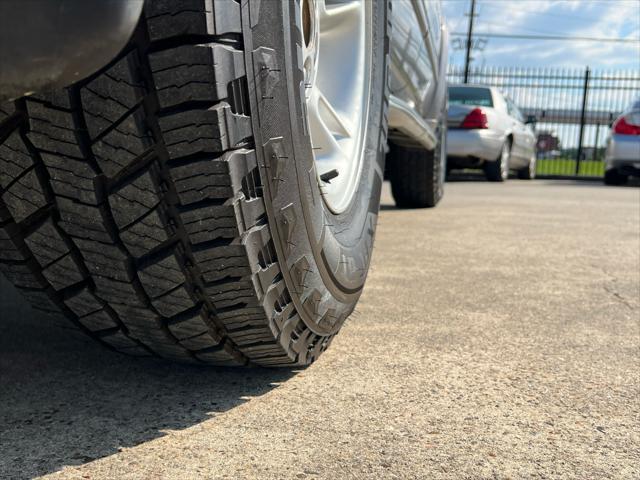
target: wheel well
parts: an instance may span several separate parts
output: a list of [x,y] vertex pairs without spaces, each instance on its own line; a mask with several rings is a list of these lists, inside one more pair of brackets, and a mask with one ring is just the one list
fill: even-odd
[[510,148],[513,144],[513,136],[511,133],[507,135],[506,140],[507,142],[508,140],[509,144]]

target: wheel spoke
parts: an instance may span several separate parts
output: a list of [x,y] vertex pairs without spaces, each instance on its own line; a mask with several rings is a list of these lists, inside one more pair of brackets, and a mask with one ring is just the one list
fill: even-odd
[[353,129],[349,120],[335,110],[325,95],[321,91],[319,88],[315,88],[312,95],[316,97],[311,99],[311,101],[316,103],[317,114],[319,118],[334,135],[345,138],[351,138]]
[[318,0],[316,3],[318,9],[321,35],[329,32],[335,28],[343,28],[350,25],[347,16],[356,16],[361,14],[361,1],[357,0],[344,1]]
[[343,154],[334,133],[326,122],[325,122],[321,113],[324,103],[320,101],[320,97],[317,93],[319,89],[314,89],[314,93],[308,104],[308,109],[309,125],[313,142],[314,155],[318,161],[325,161],[332,156],[342,158]]

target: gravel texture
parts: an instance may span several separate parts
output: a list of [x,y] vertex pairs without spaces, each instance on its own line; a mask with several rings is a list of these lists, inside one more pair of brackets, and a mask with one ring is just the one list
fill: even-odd
[[385,188],[373,264],[367,287],[357,310],[320,360],[305,371],[203,369],[128,358],[106,351],[74,331],[53,326],[29,309],[4,280],[0,284],[0,478],[10,479],[49,475],[53,478],[104,479],[286,478],[298,479],[389,478],[469,479],[572,478],[640,478],[640,188],[609,188],[594,183],[511,180],[503,185],[474,181],[447,183],[444,201],[434,210],[395,210]]

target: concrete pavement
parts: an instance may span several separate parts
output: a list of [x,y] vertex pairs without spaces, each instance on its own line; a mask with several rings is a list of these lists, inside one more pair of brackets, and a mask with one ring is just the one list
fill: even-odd
[[328,479],[357,478],[500,478],[640,478],[640,189],[614,188],[588,183],[513,180],[502,185],[471,181],[447,183],[444,201],[434,210],[396,210],[385,188],[372,269],[360,306],[319,362],[303,372],[199,369],[132,359],[108,352],[73,331],[54,328],[27,307],[3,279],[0,290],[0,478],[115,478],[122,479],[261,478]]

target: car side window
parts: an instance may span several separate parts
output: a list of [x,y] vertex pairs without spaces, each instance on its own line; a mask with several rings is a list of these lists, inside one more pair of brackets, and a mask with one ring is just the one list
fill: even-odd
[[522,113],[519,109],[515,104],[513,104],[514,116],[519,121],[524,123],[524,118]]
[[506,98],[507,108],[509,116],[510,116],[516,119],[521,122],[524,122],[524,117],[523,117],[521,112],[520,111],[510,98]]
[[498,110],[503,111],[507,111],[507,106],[506,99],[498,92],[492,90],[493,106]]
[[509,115],[513,117],[514,116],[513,105],[513,104],[510,99],[511,98],[505,97],[506,107],[507,105],[507,111]]

